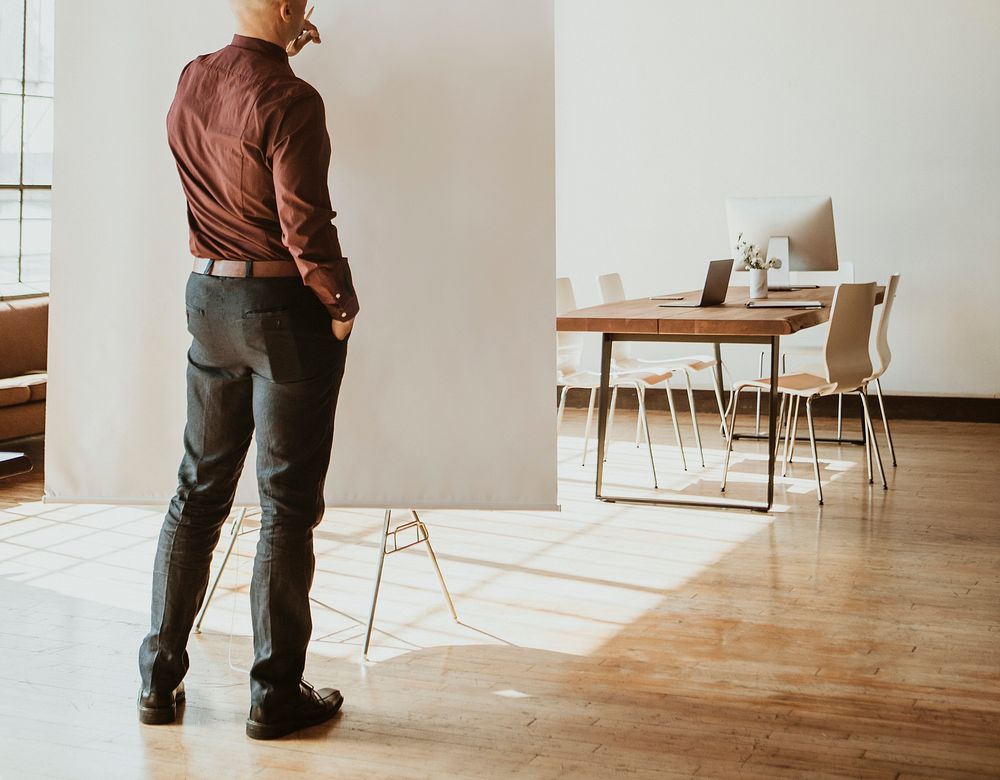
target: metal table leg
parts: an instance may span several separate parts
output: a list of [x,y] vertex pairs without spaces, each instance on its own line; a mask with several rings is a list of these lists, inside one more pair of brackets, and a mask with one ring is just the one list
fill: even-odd
[[599,393],[598,446],[597,458],[596,497],[600,499],[603,479],[604,457],[607,432],[607,416],[609,405],[610,368],[613,342],[611,334],[605,332],[602,339],[602,349],[601,372]]
[[714,343],[713,348],[715,363],[714,369],[717,387],[724,387],[724,378],[720,343]]
[[776,413],[778,392],[779,360],[780,351],[779,346],[780,341],[779,337],[772,337],[770,345],[771,355],[769,376],[770,380],[768,418],[768,474],[767,497],[767,509],[770,509],[773,504],[775,461],[778,443],[777,436],[777,417]]
[[[595,497],[606,502],[620,502],[652,505],[744,509],[756,511],[769,511],[773,505],[775,464],[777,445],[777,382],[780,351],[780,338],[776,336],[767,339],[771,352],[771,376],[768,436],[768,481],[765,502],[746,502],[737,500],[675,495],[662,498],[651,498],[604,495],[603,490],[604,456],[610,393],[610,371],[612,348],[614,341],[678,341],[682,338],[650,334],[633,337],[604,332],[602,341],[601,377],[599,391],[598,454],[595,488]],[[720,347],[721,341],[714,341],[717,360],[716,371],[721,375]],[[737,343],[762,343],[763,339],[757,338],[740,341],[738,337],[731,340]]]

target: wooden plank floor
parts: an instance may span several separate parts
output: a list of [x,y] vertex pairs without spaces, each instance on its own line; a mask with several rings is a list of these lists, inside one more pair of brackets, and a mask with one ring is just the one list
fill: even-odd
[[[900,466],[890,470],[890,492],[867,485],[859,447],[821,447],[826,507],[816,506],[810,463],[797,461],[778,488],[776,510],[770,515],[597,503],[593,499],[593,453],[584,468],[579,462],[584,413],[568,409],[560,441],[560,514],[427,512],[425,518],[464,623],[451,622],[424,554],[417,548],[388,559],[372,663],[359,661],[380,513],[330,511],[318,534],[315,625],[307,675],[315,684],[339,686],[347,698],[343,714],[334,722],[270,744],[244,737],[250,648],[247,588],[255,534],[243,537],[201,635],[192,637],[187,709],[178,725],[142,728],[135,718],[136,649],[145,629],[150,567],[160,510],[42,504],[40,473],[0,482],[0,778],[262,777],[415,778],[468,777],[582,778],[700,776],[855,777],[984,777],[1000,772],[1000,428],[986,425],[901,422],[894,429]],[[705,420],[706,466],[700,468],[689,427],[685,429],[690,470],[684,475],[663,414],[652,425],[661,485],[707,494],[717,490],[722,441]],[[649,492],[649,459],[631,441],[635,414],[620,412],[606,474],[616,488]],[[734,462],[736,495],[761,490],[763,453],[759,443],[740,441]]]

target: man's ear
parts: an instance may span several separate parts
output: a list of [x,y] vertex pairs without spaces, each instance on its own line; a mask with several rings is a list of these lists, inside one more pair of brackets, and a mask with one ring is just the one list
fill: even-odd
[[279,14],[283,22],[289,22],[293,17],[293,12],[289,0],[283,0],[279,7]]

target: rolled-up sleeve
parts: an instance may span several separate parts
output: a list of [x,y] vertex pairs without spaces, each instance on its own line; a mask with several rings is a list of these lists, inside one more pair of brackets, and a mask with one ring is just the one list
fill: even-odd
[[277,126],[271,157],[277,210],[282,232],[282,239],[297,265],[305,284],[309,286],[328,310],[332,318],[342,321],[352,320],[360,309],[348,262],[342,253],[337,228],[332,222],[336,215],[332,208],[327,179],[331,150],[322,97],[313,90],[288,103]]

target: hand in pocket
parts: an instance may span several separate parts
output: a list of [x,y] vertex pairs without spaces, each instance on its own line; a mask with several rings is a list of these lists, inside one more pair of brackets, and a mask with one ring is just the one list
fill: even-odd
[[344,322],[335,320],[331,320],[331,328],[334,335],[339,341],[344,341],[350,334],[353,328],[354,318],[349,321]]

